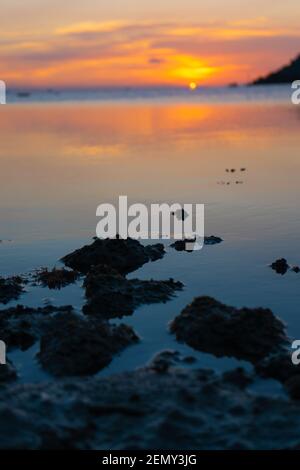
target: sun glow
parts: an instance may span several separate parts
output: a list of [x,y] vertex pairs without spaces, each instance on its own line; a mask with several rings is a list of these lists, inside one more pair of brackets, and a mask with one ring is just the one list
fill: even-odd
[[195,90],[196,90],[198,86],[197,85],[195,82],[191,82],[190,84],[189,82],[189,86],[190,90],[194,91]]
[[[288,51],[294,50],[296,54],[300,36],[299,30],[289,28],[285,25],[281,28],[264,18],[250,18],[246,20],[236,18],[232,21],[206,22],[196,22],[187,19],[183,21],[174,20],[162,21],[156,18],[138,21],[126,17],[118,19],[101,19],[97,14],[84,17],[82,22],[64,18],[56,26],[51,23],[41,32],[38,22],[28,31],[20,32],[19,28],[12,28],[11,32],[0,33],[7,40],[0,42],[1,79],[8,82],[10,86],[51,87],[147,86],[165,85],[188,87],[191,91],[203,85],[220,85],[234,82],[247,83],[256,77],[286,61],[286,51],[283,47],[280,58],[273,50],[271,43],[265,38],[273,38],[286,44],[288,34],[291,44],[286,46]],[[264,48],[260,49],[260,44],[265,44]]]

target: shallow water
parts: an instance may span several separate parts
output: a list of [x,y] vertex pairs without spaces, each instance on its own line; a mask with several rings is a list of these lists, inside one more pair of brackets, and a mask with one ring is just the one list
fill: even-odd
[[[156,100],[132,101],[22,104],[0,107],[1,170],[0,179],[0,240],[0,263],[2,275],[28,272],[37,267],[58,265],[60,257],[87,242],[95,235],[96,207],[103,202],[116,201],[119,194],[127,194],[130,202],[182,202],[205,203],[206,234],[221,236],[225,241],[220,245],[204,247],[200,252],[180,253],[168,247],[165,259],[144,266],[129,277],[165,279],[172,277],[185,283],[185,289],[168,303],[141,307],[130,317],[121,320],[133,326],[141,338],[140,343],[124,351],[100,374],[104,375],[145,365],[158,350],[171,348],[196,357],[198,366],[223,370],[239,364],[249,367],[246,363],[226,358],[218,359],[211,355],[199,353],[177,342],[168,332],[168,324],[195,295],[209,295],[234,306],[261,306],[271,308],[287,325],[289,336],[300,339],[300,315],[298,311],[300,274],[289,272],[284,276],[277,275],[267,266],[276,259],[285,256],[292,265],[300,264],[299,244],[300,232],[299,203],[300,189],[299,184],[300,108],[289,103],[288,99],[273,99],[274,89],[268,99],[227,101],[222,103],[172,99],[160,102]],[[76,285],[58,291],[28,286],[28,290],[17,303],[35,306],[50,302],[57,305],[72,304],[79,311],[84,301],[79,280]],[[47,377],[35,362],[36,345],[25,353],[13,352],[10,356],[18,367],[21,381],[38,381]],[[226,168],[236,168],[236,173],[226,173]]]

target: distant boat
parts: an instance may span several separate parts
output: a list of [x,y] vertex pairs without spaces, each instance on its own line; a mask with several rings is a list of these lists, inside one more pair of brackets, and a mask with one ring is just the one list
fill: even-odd
[[17,92],[17,96],[21,98],[26,98],[31,96],[31,93],[30,92],[20,91],[22,92]]
[[229,83],[228,87],[231,88],[237,88],[239,86],[238,83],[234,82],[230,83]]

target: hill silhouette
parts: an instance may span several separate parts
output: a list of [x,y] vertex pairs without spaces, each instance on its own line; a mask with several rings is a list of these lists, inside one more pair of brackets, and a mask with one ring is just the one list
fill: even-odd
[[271,84],[290,83],[296,80],[300,80],[300,55],[287,65],[274,72],[271,73],[264,77],[261,77],[255,80],[252,84],[256,85],[263,84]]

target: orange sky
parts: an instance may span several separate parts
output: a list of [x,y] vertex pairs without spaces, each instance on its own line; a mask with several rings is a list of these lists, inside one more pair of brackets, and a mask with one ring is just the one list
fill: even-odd
[[246,82],[283,64],[300,52],[300,34],[298,22],[300,15],[300,1],[288,0],[284,2],[232,0],[166,0],[162,1],[152,0],[151,5],[144,6],[142,0],[112,0],[104,5],[98,0],[76,0],[63,2],[56,0],[1,0],[2,25],[0,35],[0,79],[5,80],[8,87],[16,86],[21,87],[84,87],[136,85],[187,85],[191,80],[200,85],[222,85],[233,81]]

